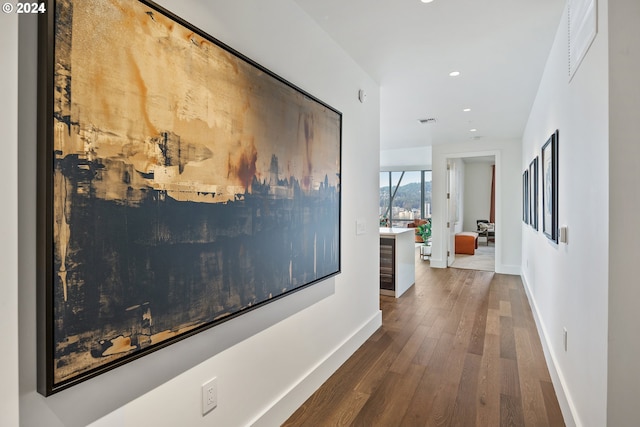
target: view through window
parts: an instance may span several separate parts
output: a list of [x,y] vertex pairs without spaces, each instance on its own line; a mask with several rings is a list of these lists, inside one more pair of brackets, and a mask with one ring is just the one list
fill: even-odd
[[431,217],[431,190],[432,172],[428,170],[421,171],[408,171],[380,172],[380,196],[379,217],[381,226],[406,227],[407,223],[415,219]]

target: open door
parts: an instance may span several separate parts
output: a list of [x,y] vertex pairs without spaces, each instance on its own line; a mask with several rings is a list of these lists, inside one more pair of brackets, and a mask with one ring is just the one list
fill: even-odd
[[447,198],[446,218],[447,224],[446,223],[447,237],[447,267],[451,265],[455,260],[455,237],[456,207],[455,202],[456,198],[455,194],[456,190],[455,176],[455,163],[448,160],[447,163],[446,184]]

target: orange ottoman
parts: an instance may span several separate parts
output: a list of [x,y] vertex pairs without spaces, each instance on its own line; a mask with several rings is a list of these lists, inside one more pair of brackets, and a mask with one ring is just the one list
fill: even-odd
[[478,233],[472,232],[463,232],[455,234],[455,254],[465,254],[474,255],[475,251],[478,247]]

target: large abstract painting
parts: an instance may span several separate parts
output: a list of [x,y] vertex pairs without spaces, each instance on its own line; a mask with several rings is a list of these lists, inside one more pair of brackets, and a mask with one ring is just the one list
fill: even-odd
[[51,0],[40,26],[41,64],[39,176],[39,392],[48,395],[340,272],[341,113],[151,2],[132,0]]

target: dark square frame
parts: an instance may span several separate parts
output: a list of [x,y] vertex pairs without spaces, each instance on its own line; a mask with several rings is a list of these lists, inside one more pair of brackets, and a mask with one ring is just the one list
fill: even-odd
[[530,224],[530,213],[529,202],[530,204],[529,195],[529,171],[525,170],[522,175],[522,221],[526,224]]
[[538,230],[538,188],[538,157],[536,156],[532,161],[529,166],[529,176],[530,182],[529,191],[530,195],[529,204],[530,212],[529,216],[530,220],[529,222],[532,227],[536,230]]
[[542,173],[542,230],[545,236],[555,243],[558,243],[558,205],[559,201],[558,190],[558,155],[559,131],[556,130],[549,138],[543,146],[541,151]]

